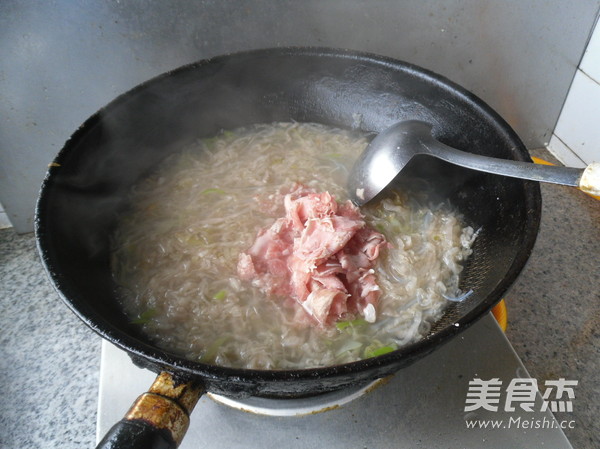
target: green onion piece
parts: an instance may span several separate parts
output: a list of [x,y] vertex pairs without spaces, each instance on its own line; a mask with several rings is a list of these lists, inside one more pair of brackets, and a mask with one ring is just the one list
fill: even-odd
[[155,316],[156,316],[157,312],[155,308],[150,308],[140,314],[137,319],[132,320],[131,323],[134,324],[144,324],[146,323]]
[[384,346],[376,348],[367,347],[365,350],[365,357],[367,358],[376,357],[393,351],[397,349],[398,348],[394,345],[390,345],[392,346]]
[[227,296],[227,291],[223,289],[223,290],[218,291],[213,297],[214,300],[216,300],[220,301],[226,298]]
[[354,327],[360,326],[368,323],[365,320],[361,318],[357,318],[357,319],[346,321],[339,321],[335,324],[338,330],[343,330],[349,327],[349,326]]
[[340,153],[336,153],[332,152],[330,153],[325,153],[323,156],[334,159],[339,159],[344,157],[344,155]]
[[391,216],[389,219],[389,223],[392,228],[396,230],[400,230],[406,227],[394,216]]
[[191,237],[187,238],[185,243],[192,245],[206,245],[207,243],[206,239],[202,239],[197,237],[198,236],[189,236]]
[[339,330],[343,330],[349,326],[350,326],[350,322],[348,321],[340,321],[336,323],[336,328]]
[[223,190],[218,188],[209,188],[204,190],[199,194],[203,194],[216,193],[223,194],[227,193]]
[[377,223],[375,226],[375,227],[380,233],[384,234],[386,231],[386,229],[384,225],[380,223]]
[[228,339],[228,337],[220,337],[210,344],[199,359],[200,362],[207,363],[214,362],[217,353],[219,349]]
[[215,144],[218,139],[215,137],[210,137],[212,138],[208,138],[202,139],[202,143],[209,149],[211,149]]

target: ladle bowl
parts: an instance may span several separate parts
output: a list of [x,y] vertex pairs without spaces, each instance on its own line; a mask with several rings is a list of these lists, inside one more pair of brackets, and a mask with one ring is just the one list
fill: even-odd
[[398,177],[409,162],[417,156],[432,156],[453,164],[478,171],[517,178],[577,187],[584,191],[593,195],[600,195],[600,163],[594,162],[585,169],[543,165],[537,165],[533,163],[495,158],[459,150],[443,144],[432,135],[432,125],[418,120],[409,120],[397,123],[376,136],[356,162],[349,177],[348,188],[350,198],[355,204],[362,206],[373,199]]

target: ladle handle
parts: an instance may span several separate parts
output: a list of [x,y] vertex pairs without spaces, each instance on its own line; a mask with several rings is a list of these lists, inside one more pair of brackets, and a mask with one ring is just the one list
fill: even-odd
[[427,153],[453,164],[479,171],[517,178],[577,187],[586,192],[595,195],[600,194],[600,163],[594,162],[585,169],[547,165],[540,165],[527,162],[500,159],[461,151],[443,144],[439,140],[433,143],[427,142]]
[[141,395],[132,406],[124,418],[113,426],[99,443],[96,449],[174,449],[178,447],[182,440],[189,425],[189,415],[200,397],[205,392],[204,387],[193,382],[183,383],[177,383],[169,373],[163,371],[157,377],[148,392]]

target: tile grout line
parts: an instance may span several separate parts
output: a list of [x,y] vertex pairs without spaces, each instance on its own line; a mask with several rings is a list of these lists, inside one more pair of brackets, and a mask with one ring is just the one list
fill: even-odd
[[597,85],[600,86],[600,81],[597,80],[580,67],[577,69],[584,75]]

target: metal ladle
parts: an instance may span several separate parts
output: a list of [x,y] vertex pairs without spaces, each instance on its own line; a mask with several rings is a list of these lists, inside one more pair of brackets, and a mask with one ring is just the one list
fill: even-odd
[[586,169],[543,165],[537,165],[533,163],[494,158],[466,152],[444,145],[433,137],[431,125],[422,121],[412,120],[397,123],[376,136],[356,162],[350,174],[348,185],[349,198],[359,207],[370,201],[396,178],[412,158],[418,155],[430,155],[456,165],[479,171],[517,178],[577,187],[589,194],[600,195],[600,162],[592,162]]

